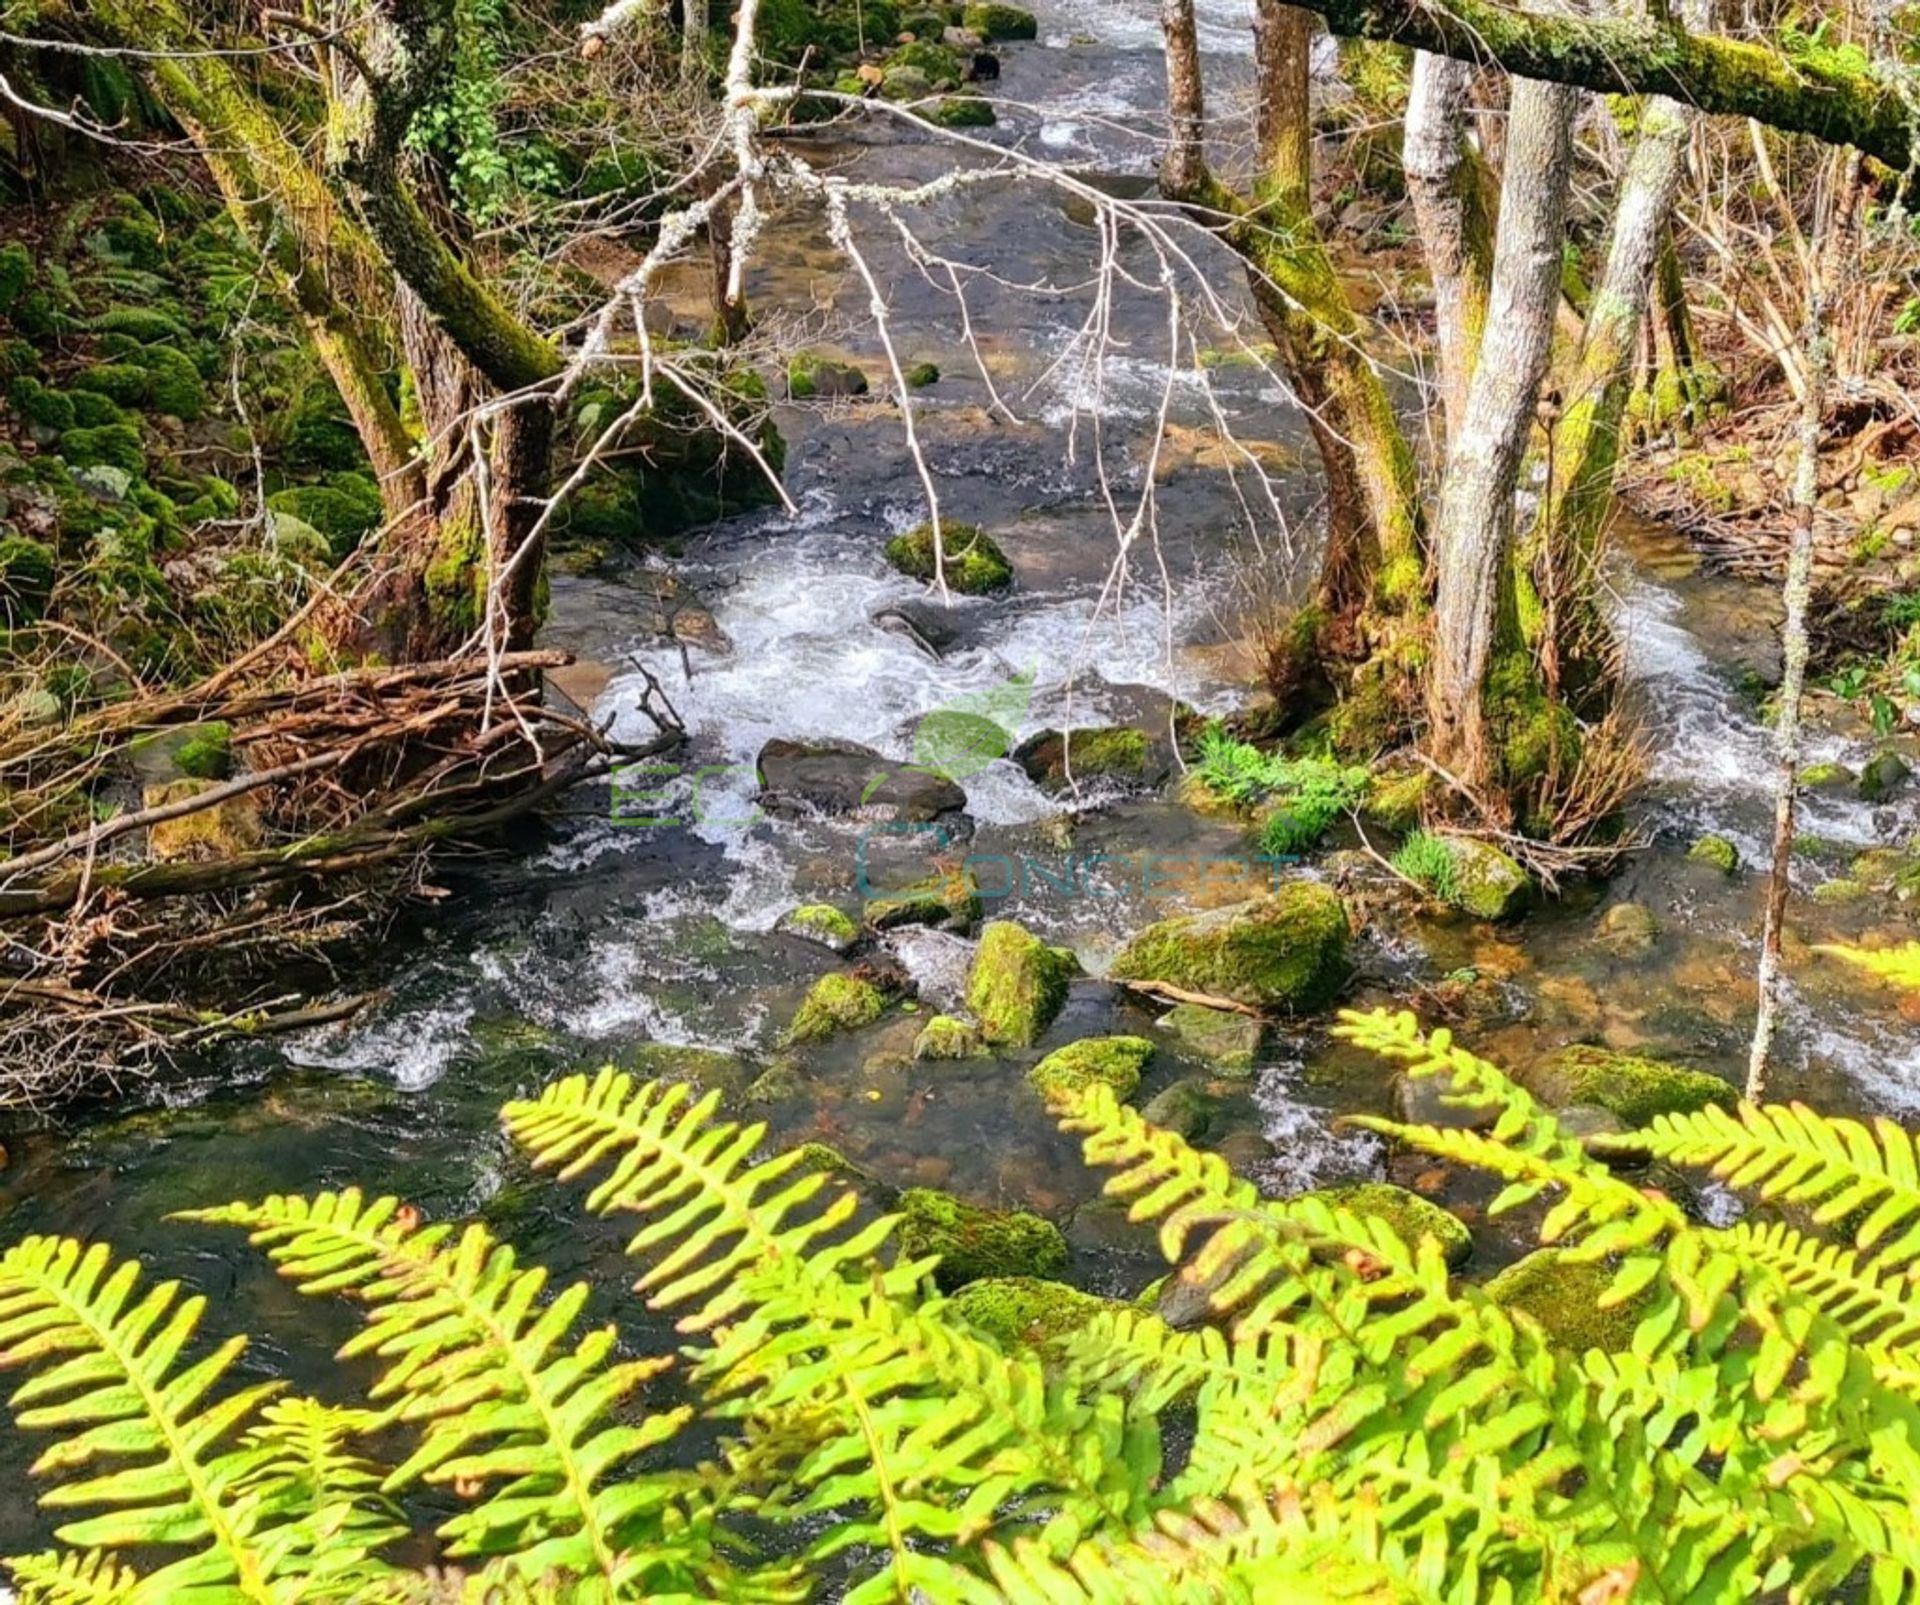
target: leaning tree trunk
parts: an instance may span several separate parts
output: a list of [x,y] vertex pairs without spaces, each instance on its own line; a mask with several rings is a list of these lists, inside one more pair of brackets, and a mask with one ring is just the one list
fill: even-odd
[[1461,429],[1449,452],[1433,537],[1438,572],[1428,697],[1431,755],[1479,805],[1499,811],[1489,792],[1493,777],[1486,703],[1503,580],[1507,573],[1517,475],[1548,358],[1558,299],[1571,154],[1571,125],[1579,91],[1529,80],[1514,80],[1510,103],[1507,147],[1486,332],[1469,390]]
[[1490,285],[1493,239],[1483,162],[1468,138],[1473,67],[1451,58],[1416,52],[1406,116],[1402,163],[1434,295],[1443,406],[1449,440],[1462,428],[1468,389],[1485,326]]
[[1610,636],[1600,605],[1597,565],[1601,533],[1610,508],[1621,425],[1660,258],[1696,119],[1690,107],[1654,96],[1643,105],[1641,125],[1622,182],[1602,278],[1591,300],[1578,356],[1561,384],[1560,415],[1550,439],[1548,484],[1526,546],[1520,585],[1532,587],[1535,605],[1522,610],[1550,694],[1579,696],[1604,675]]

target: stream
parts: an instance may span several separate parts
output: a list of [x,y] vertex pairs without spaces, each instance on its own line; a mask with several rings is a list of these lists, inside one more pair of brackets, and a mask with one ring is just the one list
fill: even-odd
[[[936,361],[943,377],[915,401],[944,516],[988,527],[1013,560],[1017,587],[1001,599],[956,599],[939,659],[873,615],[928,599],[880,559],[884,540],[925,516],[897,411],[872,402],[782,410],[796,515],[759,512],[690,539],[673,564],[731,647],[675,649],[653,635],[635,573],[556,574],[549,637],[613,671],[596,707],[623,737],[642,738],[637,663],[655,673],[690,732],[663,825],[617,823],[607,787],[587,788],[504,850],[438,867],[441,900],[405,910],[343,985],[385,987],[385,999],[344,1027],[228,1049],[118,1107],[6,1130],[0,1231],[104,1238],[209,1295],[212,1326],[257,1334],[244,1366],[319,1387],[350,1324],[343,1312],[288,1292],[240,1240],[166,1221],[170,1210],[354,1183],[404,1196],[433,1217],[478,1215],[561,1278],[592,1274],[637,1342],[661,1337],[618,1287],[620,1230],[582,1220],[577,1191],[536,1180],[496,1132],[501,1102],[650,1042],[729,1049],[752,1081],[809,984],[840,961],[773,926],[797,902],[858,903],[862,837],[851,825],[759,817],[752,761],[770,737],[849,739],[904,759],[925,713],[987,697],[1018,731],[1136,717],[1173,697],[1212,713],[1239,703],[1232,574],[1245,563],[1243,493],[1201,441],[1215,407],[1271,466],[1290,534],[1269,556],[1296,583],[1311,572],[1316,473],[1299,415],[1259,367],[1231,363],[1174,377],[1154,546],[1136,547],[1120,594],[1110,584],[1114,525],[1095,476],[1090,407],[1117,485],[1131,497],[1168,382],[1164,311],[1144,299],[1114,304],[1115,353],[1096,381],[1074,354],[1099,237],[1085,208],[1040,185],[968,186],[915,216],[929,241],[996,274],[971,280],[968,311],[993,391],[971,360],[947,282],[916,271],[882,223],[864,232],[906,362]],[[1773,774],[1769,739],[1742,677],[1774,673],[1776,603],[1752,585],[1703,573],[1675,536],[1629,523],[1614,571],[1620,632],[1647,743],[1648,782],[1636,816],[1646,843],[1605,886],[1582,886],[1509,927],[1400,912],[1371,919],[1355,944],[1357,1006],[1445,993],[1448,1020],[1475,1050],[1509,1064],[1582,1039],[1740,1077],[1750,1032]],[[1083,1286],[1130,1294],[1156,1273],[1151,1244],[1103,1200],[1011,1061],[978,1061],[929,1085],[901,1061],[926,1013],[955,997],[970,944],[935,932],[907,932],[889,946],[919,984],[920,1011],[819,1046],[753,1110],[781,1141],[821,1138],[891,1183],[940,1185],[981,1203],[1030,1206],[1063,1223]],[[1149,856],[1244,852],[1240,830],[1157,799],[1093,796],[1070,808],[1002,759],[965,778],[972,851],[1017,865],[987,909],[1074,949],[1093,978],[1123,936],[1173,907],[1136,866]],[[1114,192],[1140,193],[1151,171],[1161,72],[1153,6],[1054,0],[1037,43],[1004,48],[1001,125],[983,136],[1097,173]],[[1907,936],[1912,916],[1888,895],[1794,902],[1775,1093],[1828,1108],[1920,1116],[1920,1033],[1881,991],[1812,945]],[[1330,1041],[1323,1018],[1275,1030],[1252,1092],[1210,1143],[1275,1193],[1386,1173],[1373,1139],[1332,1129],[1338,1114],[1390,1109],[1387,1073]],[[860,291],[832,260],[818,216],[781,217],[765,240],[754,304],[815,309],[795,329],[883,373]],[[1843,878],[1862,849],[1906,846],[1920,825],[1920,788],[1874,807],[1850,793],[1807,798],[1800,890]],[[1043,1046],[1116,1029],[1154,1035],[1152,1010],[1096,978],[1080,984]],[[894,183],[938,172],[938,146],[878,139],[809,147],[808,160]],[[1861,765],[1879,744],[1825,700],[1809,756]],[[1062,855],[1097,853],[1120,867],[1104,896],[1063,888]],[[23,1499],[0,1502],[0,1553],[43,1543],[47,1530]],[[1244,12],[1203,4],[1203,47],[1245,54]],[[1652,943],[1626,948],[1601,934],[1608,909],[1627,902],[1652,914]],[[1703,831],[1734,841],[1744,868],[1731,878],[1685,856]],[[1140,1097],[1195,1070],[1167,1043]],[[0,1439],[0,1481],[20,1472],[23,1444]],[[1346,836],[1303,872],[1329,875]]]

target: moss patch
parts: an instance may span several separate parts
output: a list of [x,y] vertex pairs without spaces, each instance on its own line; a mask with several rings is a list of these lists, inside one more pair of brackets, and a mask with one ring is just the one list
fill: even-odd
[[1157,1024],[1178,1039],[1184,1049],[1209,1060],[1219,1073],[1251,1073],[1264,1034],[1261,1023],[1245,1014],[1184,1002],[1165,1013]]
[[1515,1078],[1538,1100],[1552,1108],[1589,1105],[1607,1110],[1632,1126],[1643,1126],[1662,1113],[1692,1113],[1710,1105],[1732,1106],[1736,1089],[1713,1075],[1595,1046],[1576,1044],[1558,1050]]
[[1065,1001],[1069,980],[1079,967],[1069,950],[1050,947],[1014,922],[993,922],[986,926],[968,979],[966,1001],[988,1042],[1030,1046],[1058,1014]]
[[989,41],[1023,41],[1036,39],[1038,30],[1037,19],[1034,13],[1012,5],[997,3],[966,4],[961,15],[961,25]]
[[[941,530],[945,581],[950,588],[962,594],[981,595],[1004,589],[1012,584],[1013,570],[1002,549],[977,526],[944,521]],[[921,524],[889,541],[883,551],[887,562],[899,572],[930,583],[935,577],[935,539],[931,522]]]
[[1692,844],[1687,855],[1689,860],[1708,864],[1728,875],[1735,873],[1739,865],[1739,857],[1737,849],[1731,841],[1722,836],[1710,834],[1701,837]]
[[1387,1183],[1371,1182],[1322,1189],[1306,1196],[1321,1199],[1328,1204],[1384,1223],[1409,1247],[1417,1246],[1422,1238],[1430,1237],[1438,1244],[1449,1266],[1457,1267],[1469,1257],[1473,1241],[1467,1227],[1452,1214],[1407,1189]]
[[1043,1344],[1073,1332],[1102,1311],[1123,1307],[1114,1302],[1057,1282],[1029,1276],[988,1278],[970,1283],[954,1295],[950,1307],[972,1326],[1005,1344]]
[[625,1050],[620,1057],[621,1066],[640,1079],[683,1082],[708,1090],[718,1089],[730,1092],[738,1088],[744,1079],[744,1067],[734,1055],[719,1049],[677,1044],[642,1043]]
[[789,1045],[820,1039],[844,1030],[853,1030],[872,1023],[885,1011],[885,1000],[879,989],[869,982],[852,975],[836,972],[822,977],[812,988],[796,1013],[782,1040]]
[[868,901],[863,910],[863,920],[877,931],[913,925],[951,925],[968,926],[980,918],[983,906],[972,874],[961,868],[949,873]]
[[1294,881],[1273,894],[1230,907],[1159,921],[1140,932],[1124,946],[1108,970],[1113,979],[1155,981],[1261,1008],[1309,1011],[1330,1001],[1346,978],[1349,924],[1339,896],[1320,882]]
[[958,1061],[983,1055],[984,1049],[979,1029],[970,1023],[950,1015],[931,1016],[916,1039],[912,1051],[914,1060]]
[[797,907],[781,916],[777,924],[777,929],[818,943],[836,952],[844,951],[858,941],[861,930],[852,917],[836,907],[826,904],[810,904]]
[[196,728],[174,752],[174,763],[183,774],[194,778],[217,780],[227,778],[232,769],[231,726],[224,722],[212,722]]
[[1142,1072],[1154,1053],[1153,1044],[1139,1037],[1119,1036],[1078,1040],[1050,1054],[1028,1072],[1029,1083],[1044,1097],[1061,1090],[1077,1091],[1097,1082],[1111,1087],[1119,1100],[1126,1101],[1137,1091]]
[[50,546],[27,537],[9,534],[0,537],[0,622],[10,627],[38,621],[52,594],[56,571],[55,553]]
[[1640,1316],[1634,1304],[1601,1310],[1598,1302],[1612,1282],[1614,1269],[1603,1262],[1580,1262],[1569,1259],[1567,1250],[1545,1247],[1524,1257],[1485,1284],[1484,1293],[1495,1304],[1536,1321],[1554,1344],[1581,1354],[1592,1348],[1615,1353],[1629,1347]]
[[1028,1211],[999,1211],[972,1206],[945,1192],[917,1187],[902,1194],[898,1204],[901,1220],[896,1239],[903,1254],[915,1258],[937,1253],[941,1261],[934,1273],[936,1284],[948,1292],[980,1279],[1016,1276],[1053,1276],[1066,1269],[1068,1248],[1057,1226]]

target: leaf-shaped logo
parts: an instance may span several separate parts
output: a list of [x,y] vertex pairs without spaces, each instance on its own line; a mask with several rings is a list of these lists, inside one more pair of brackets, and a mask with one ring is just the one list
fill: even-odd
[[959,709],[935,709],[922,718],[914,734],[913,764],[955,781],[978,772],[1009,750],[1010,740],[1007,730],[987,716]]

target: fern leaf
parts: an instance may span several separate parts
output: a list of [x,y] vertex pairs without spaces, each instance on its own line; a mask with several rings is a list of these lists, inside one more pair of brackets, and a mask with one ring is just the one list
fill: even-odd
[[81,1552],[48,1552],[31,1556],[9,1558],[5,1564],[17,1589],[18,1605],[124,1605],[132,1599],[140,1581],[137,1574],[110,1555],[97,1551]]
[[181,1218],[244,1228],[283,1273],[304,1291],[347,1291],[367,1309],[367,1327],[341,1351],[388,1362],[369,1397],[393,1402],[398,1419],[424,1427],[419,1448],[382,1485],[391,1492],[420,1479],[490,1492],[441,1527],[453,1555],[512,1555],[528,1577],[552,1570],[581,1575],[608,1596],[626,1596],[647,1567],[689,1560],[658,1527],[672,1486],[662,1481],[623,1486],[609,1474],[671,1437],[691,1414],[687,1408],[616,1424],[608,1418],[670,1362],[658,1359],[615,1361],[611,1326],[574,1335],[588,1293],[580,1283],[543,1302],[545,1272],[521,1268],[513,1251],[475,1225],[454,1236],[446,1226],[422,1225],[391,1197],[369,1201],[352,1189],[307,1200],[287,1196],[194,1212]]

